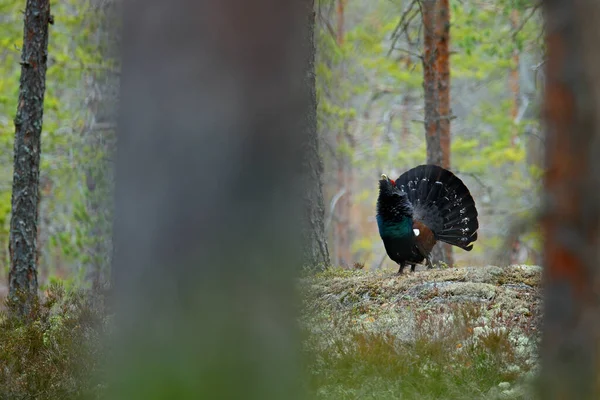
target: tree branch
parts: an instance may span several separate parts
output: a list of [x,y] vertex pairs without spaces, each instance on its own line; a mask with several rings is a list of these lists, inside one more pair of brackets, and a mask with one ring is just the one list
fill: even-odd
[[327,220],[325,224],[325,231],[327,232],[331,224],[334,215],[334,211],[337,204],[340,199],[346,192],[346,188],[344,187],[333,197],[330,203],[329,212],[329,214]]
[[386,56],[389,56],[395,48],[395,44],[398,42],[399,34],[400,30],[405,31],[406,27],[402,28],[409,23],[414,19],[414,14],[412,18],[408,19],[408,16],[417,2],[417,0],[412,0],[410,4],[407,6],[402,14],[400,19],[391,36],[392,43],[388,52]]
[[390,52],[394,50],[397,50],[418,58],[422,60],[423,58],[423,56],[422,55],[411,51],[407,49],[402,48],[392,47],[391,49],[390,47]]
[[523,19],[521,23],[513,33],[512,36],[512,40],[515,40],[517,36],[524,27],[528,21],[532,18],[536,11],[541,7],[541,3],[538,3],[531,8],[529,14]]

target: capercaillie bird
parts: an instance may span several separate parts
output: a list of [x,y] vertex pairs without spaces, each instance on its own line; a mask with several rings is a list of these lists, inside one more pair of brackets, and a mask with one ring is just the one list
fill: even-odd
[[462,181],[450,171],[435,165],[420,165],[405,172],[395,181],[383,174],[379,182],[379,194],[377,202],[377,222],[380,236],[384,244],[387,255],[399,265],[398,275],[402,273],[406,265],[411,265],[411,271],[415,270],[415,265],[426,261],[428,267],[432,267],[430,254],[437,241],[448,243],[468,251],[473,248],[473,242],[477,241],[478,213],[474,201],[468,189]]

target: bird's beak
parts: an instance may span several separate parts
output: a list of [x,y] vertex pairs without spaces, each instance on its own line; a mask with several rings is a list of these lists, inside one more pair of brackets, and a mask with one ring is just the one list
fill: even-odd
[[382,174],[381,177],[381,179],[386,180],[388,180],[388,178],[386,174]]

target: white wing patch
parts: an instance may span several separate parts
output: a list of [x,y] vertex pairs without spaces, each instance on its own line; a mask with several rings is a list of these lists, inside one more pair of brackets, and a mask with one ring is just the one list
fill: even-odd
[[418,229],[413,229],[413,231],[415,236],[419,236],[420,232],[420,230]]

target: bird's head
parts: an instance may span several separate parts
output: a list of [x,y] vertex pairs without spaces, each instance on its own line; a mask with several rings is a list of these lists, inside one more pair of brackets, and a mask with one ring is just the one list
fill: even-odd
[[401,198],[407,195],[399,189],[396,185],[395,181],[389,178],[386,174],[382,174],[379,183],[379,187],[380,195],[385,196]]

